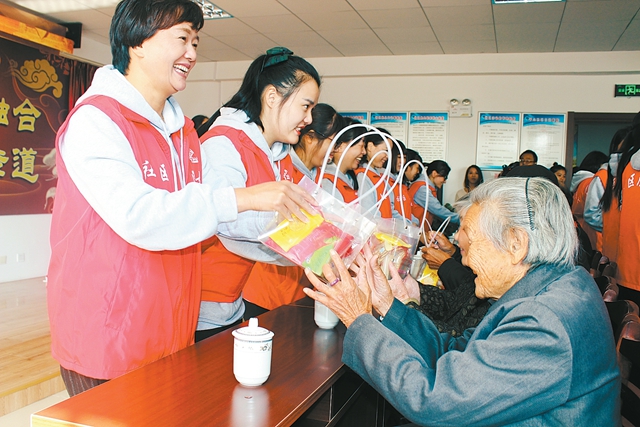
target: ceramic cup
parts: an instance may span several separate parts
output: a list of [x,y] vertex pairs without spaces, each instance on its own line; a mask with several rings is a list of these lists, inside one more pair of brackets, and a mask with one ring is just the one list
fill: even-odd
[[262,327],[258,327],[258,318],[251,318],[249,321],[249,326],[237,329],[232,332],[234,339],[233,370],[234,375],[238,382],[244,386],[253,387],[261,385],[269,378],[271,368],[272,340],[274,333]]
[[314,309],[314,320],[317,326],[323,329],[331,329],[335,327],[338,323],[339,319],[331,310],[321,303],[315,300]]

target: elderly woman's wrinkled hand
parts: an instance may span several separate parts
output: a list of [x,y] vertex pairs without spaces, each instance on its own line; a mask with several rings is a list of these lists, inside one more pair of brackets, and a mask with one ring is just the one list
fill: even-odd
[[442,250],[435,247],[426,247],[426,246],[422,248],[422,256],[427,262],[427,263],[432,270],[436,270],[448,259],[452,256]]
[[[384,316],[390,308],[394,299],[394,294],[390,285],[386,277],[379,264],[379,259],[377,255],[373,255],[372,251],[366,244],[363,250],[366,264],[363,269],[365,274],[361,274],[362,286],[366,285],[370,287],[372,302],[373,307],[378,314]],[[389,268],[393,269],[397,272],[393,263],[389,263]]]
[[[331,250],[331,259],[338,272],[338,276],[334,273],[329,264],[323,265],[323,275],[330,283],[325,283],[308,269],[305,272],[310,281],[315,286],[316,291],[306,288],[302,289],[306,294],[313,299],[318,301],[326,306],[348,327],[362,314],[372,314],[371,292],[368,286],[362,285],[367,282],[359,280],[360,285],[351,276],[347,268],[337,253]],[[361,266],[359,274],[367,274],[368,269]],[[329,284],[335,282],[333,286]]]
[[392,262],[389,267],[391,278],[388,282],[392,291],[394,297],[405,304],[411,301],[420,304],[420,291],[419,284],[409,273],[403,280],[397,269]]
[[[397,297],[380,266],[378,255],[374,255],[370,245],[368,243],[357,256],[350,268],[356,274],[355,278],[356,282],[361,289],[366,292],[371,292],[372,304],[376,312],[381,315],[385,315],[393,302],[394,297]],[[399,278],[399,274],[392,263],[390,263],[390,270],[391,268]],[[406,296],[407,292],[400,291],[401,295]],[[404,285],[400,286],[404,289]]]

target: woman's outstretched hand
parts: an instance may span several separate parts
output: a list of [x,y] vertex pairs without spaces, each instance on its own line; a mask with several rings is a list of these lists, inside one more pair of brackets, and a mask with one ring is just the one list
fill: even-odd
[[292,220],[294,215],[304,222],[308,222],[307,217],[302,213],[302,209],[312,214],[316,211],[313,206],[317,203],[312,196],[299,186],[287,181],[274,181],[243,188],[236,188],[235,190],[238,212],[243,212],[248,210],[263,211],[276,211],[282,215],[285,219]]

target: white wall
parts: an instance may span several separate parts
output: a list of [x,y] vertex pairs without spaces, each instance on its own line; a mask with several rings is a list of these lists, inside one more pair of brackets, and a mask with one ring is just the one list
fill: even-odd
[[[48,263],[50,257],[49,232],[52,215],[46,214],[41,215],[18,215],[0,216],[0,259],[6,258],[7,264],[0,264],[0,282],[12,281],[42,276],[46,274]],[[21,260],[23,255],[24,261],[18,261],[20,255]]]
[[[444,201],[452,201],[456,191],[462,186],[464,172],[468,165],[475,163],[478,111],[505,112],[639,112],[640,98],[613,98],[614,84],[638,82],[640,74],[640,55],[636,52],[600,52],[594,53],[495,54],[327,58],[311,59],[323,78],[320,100],[330,104],[340,111],[421,111],[446,111],[452,98],[472,100],[473,114],[472,118],[451,118],[446,160],[453,169],[445,188]],[[212,113],[236,91],[250,61],[222,62],[198,76],[198,93],[183,93],[176,95],[187,115],[201,114],[204,106]],[[199,110],[191,108],[197,103]]]
[[[446,160],[452,167],[449,181],[445,186],[445,201],[452,201],[455,193],[462,185],[464,170],[474,162],[478,111],[513,112],[639,112],[640,98],[613,98],[614,84],[637,83],[640,79],[640,55],[636,52],[600,52],[593,53],[497,54],[368,57],[310,59],[323,77],[321,100],[342,111],[353,110],[447,111],[450,98],[471,99],[474,115],[470,118],[450,118],[449,141]],[[49,256],[48,247],[49,215],[30,216],[0,216],[0,257],[6,254],[10,263],[0,266],[0,282],[44,275]],[[198,64],[191,74],[188,89],[176,95],[186,115],[211,114],[236,91],[248,66],[248,61]],[[104,48],[90,49],[83,39],[83,48],[75,54],[99,63],[110,59]],[[16,253],[25,253],[25,263],[15,263]]]

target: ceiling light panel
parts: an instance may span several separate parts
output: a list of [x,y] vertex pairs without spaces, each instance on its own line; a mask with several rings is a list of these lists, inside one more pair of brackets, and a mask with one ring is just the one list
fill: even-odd
[[203,13],[204,19],[217,19],[232,18],[233,16],[215,5],[207,0],[191,0],[197,4],[201,7]]

